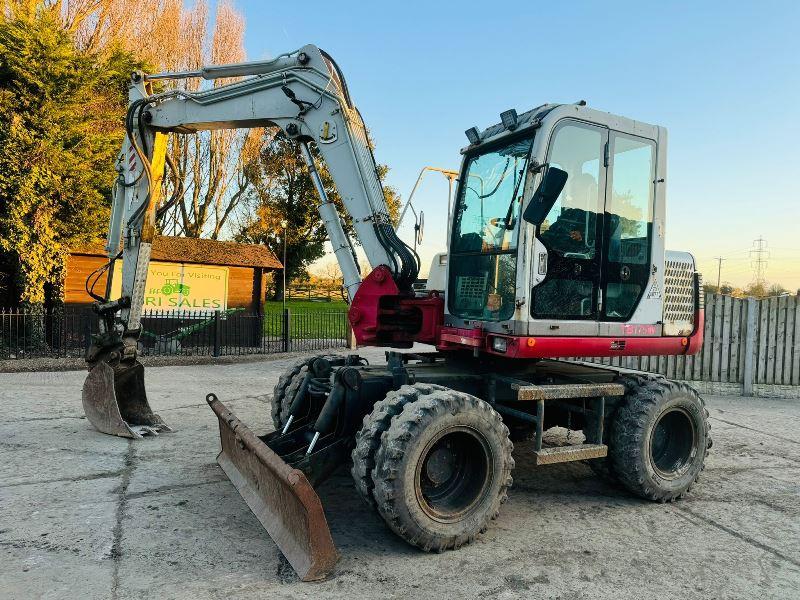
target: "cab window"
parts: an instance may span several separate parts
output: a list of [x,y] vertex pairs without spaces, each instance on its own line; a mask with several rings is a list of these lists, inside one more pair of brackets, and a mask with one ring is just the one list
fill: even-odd
[[548,163],[567,172],[567,183],[536,234],[548,251],[548,274],[545,280],[533,289],[532,314],[538,318],[569,319],[583,319],[596,318],[597,275],[599,262],[598,223],[604,192],[604,154],[606,129],[568,121],[555,128],[548,155]]
[[610,192],[606,202],[604,236],[606,258],[603,269],[605,281],[605,318],[627,320],[632,314],[649,280],[650,249],[652,234],[655,164],[655,145],[652,141],[612,132],[611,139],[612,157],[610,169]]
[[603,152],[603,134],[600,130],[579,125],[567,125],[556,131],[548,163],[567,172],[568,178],[564,189],[540,228],[540,237],[549,250],[564,255],[576,254],[585,259],[592,259],[596,252],[596,226],[601,196],[600,183]]

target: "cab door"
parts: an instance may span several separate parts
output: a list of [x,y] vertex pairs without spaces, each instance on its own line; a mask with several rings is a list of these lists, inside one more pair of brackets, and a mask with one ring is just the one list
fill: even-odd
[[[622,323],[630,321],[643,296],[650,278],[653,231],[656,161],[656,143],[651,140],[611,130],[609,138],[609,161],[603,222],[602,242],[601,289],[599,316],[601,322]],[[621,331],[618,325],[610,327],[600,326],[600,332],[610,334]]]
[[568,176],[565,187],[543,223],[537,229],[536,238],[546,249],[546,254],[541,252],[533,262],[539,276],[545,278],[533,287],[530,334],[596,336],[598,332],[602,262],[603,209],[605,201],[608,128],[569,119],[561,122],[553,130],[546,162],[567,172]]

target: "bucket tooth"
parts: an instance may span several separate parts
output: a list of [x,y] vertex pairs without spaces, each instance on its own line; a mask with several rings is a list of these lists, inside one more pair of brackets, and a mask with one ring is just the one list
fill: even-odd
[[99,432],[128,438],[139,439],[146,435],[156,435],[160,432],[172,431],[157,414],[153,413],[147,400],[144,383],[144,366],[137,361],[129,366],[112,366],[105,362],[100,362],[91,368],[83,386],[82,395],[82,403],[86,417]]

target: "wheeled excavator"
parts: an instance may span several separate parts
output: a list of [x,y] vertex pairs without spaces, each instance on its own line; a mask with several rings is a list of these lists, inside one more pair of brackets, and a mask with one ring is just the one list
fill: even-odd
[[[86,415],[99,431],[133,438],[170,429],[150,408],[137,352],[145,282],[157,217],[175,201],[160,197],[168,136],[224,128],[272,127],[296,142],[319,194],[319,213],[340,266],[349,303],[348,318],[358,346],[387,347],[385,364],[370,364],[358,354],[309,356],[298,361],[280,377],[272,398],[273,432],[256,435],[212,393],[206,399],[218,418],[221,442],[218,462],[302,580],[322,579],[333,571],[338,555],[315,487],[343,465],[349,465],[357,491],[399,537],[427,552],[455,549],[474,540],[496,518],[512,484],[513,440],[538,466],[580,460],[644,499],[667,503],[684,495],[696,481],[711,443],[704,402],[691,387],[653,375],[580,360],[589,357],[693,355],[702,345],[703,313],[700,278],[690,253],[665,251],[667,134],[664,128],[589,108],[585,102],[541,105],[525,112],[504,111],[496,125],[468,128],[449,228],[448,253],[436,257],[426,291],[412,291],[420,269],[418,255],[395,234],[364,125],[336,61],[317,47],[310,45],[267,61],[212,66],[190,72],[133,75],[107,243],[106,294],[96,294],[101,329],[87,353],[89,372],[82,394]],[[317,170],[323,160],[372,269],[362,278],[353,244]],[[154,91],[158,81],[192,77],[236,81],[200,91]],[[553,444],[545,432],[556,426],[584,434]],[[122,297],[110,299],[111,279],[121,258]]]

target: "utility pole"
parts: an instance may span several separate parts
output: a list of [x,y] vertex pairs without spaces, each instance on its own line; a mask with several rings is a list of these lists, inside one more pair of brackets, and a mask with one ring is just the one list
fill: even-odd
[[714,257],[716,258],[714,259],[718,261],[718,270],[717,289],[717,293],[721,292],[720,291],[721,281],[721,266],[724,259],[726,258],[722,257]]

